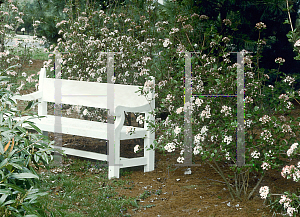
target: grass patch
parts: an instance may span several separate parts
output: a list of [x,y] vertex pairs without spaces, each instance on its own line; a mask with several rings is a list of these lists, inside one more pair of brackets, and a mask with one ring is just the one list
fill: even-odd
[[[127,216],[123,214],[130,207],[138,208],[139,207],[135,198],[115,197],[118,193],[114,191],[117,186],[123,186],[130,183],[129,181],[119,180],[107,180],[107,167],[101,167],[101,163],[93,164],[89,161],[74,160],[74,161],[64,158],[65,162],[69,162],[68,166],[60,167],[51,166],[49,171],[45,170],[40,172],[41,176],[40,183],[37,187],[44,191],[48,192],[49,194],[43,197],[41,201],[43,203],[51,210],[53,216],[123,216]],[[100,172],[96,174],[92,173],[93,170],[97,170]],[[147,194],[141,196],[142,198],[149,195]]]

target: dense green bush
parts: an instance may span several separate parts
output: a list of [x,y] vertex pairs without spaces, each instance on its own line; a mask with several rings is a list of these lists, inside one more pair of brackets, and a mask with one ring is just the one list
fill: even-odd
[[[18,117],[25,113],[28,115],[34,115],[27,113],[34,104],[30,102],[23,113],[16,109],[15,103],[12,99],[13,93],[6,88],[5,81],[9,78],[1,75],[0,80],[1,84],[0,89],[0,169],[0,212],[1,216],[46,216],[45,213],[46,208],[37,201],[39,197],[47,194],[34,187],[39,181],[39,176],[36,171],[37,168],[44,166],[49,170],[49,164],[52,160],[50,144],[51,144],[48,138],[42,135],[40,130],[31,121],[19,121],[13,120],[14,117]],[[39,134],[30,133],[22,127],[22,123],[29,123]]]

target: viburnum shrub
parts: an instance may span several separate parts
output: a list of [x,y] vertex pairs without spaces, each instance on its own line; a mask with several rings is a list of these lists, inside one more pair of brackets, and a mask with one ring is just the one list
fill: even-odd
[[[289,122],[275,117],[274,113],[288,114],[293,105],[289,100],[297,97],[290,86],[293,81],[288,77],[284,76],[280,76],[283,82],[276,82],[275,87],[271,86],[266,87],[261,84],[270,77],[266,74],[262,74],[258,67],[254,67],[251,56],[246,51],[244,61],[245,67],[245,131],[247,131],[245,135],[246,148],[245,155],[245,163],[253,166],[239,168],[235,167],[230,167],[235,173],[235,182],[232,187],[217,162],[221,162],[225,158],[236,164],[236,123],[234,114],[236,114],[236,101],[231,99],[220,97],[199,98],[193,97],[190,107],[192,110],[192,129],[194,137],[193,150],[194,155],[200,154],[203,161],[206,159],[213,162],[213,164],[208,163],[218,172],[227,184],[231,197],[241,199],[242,192],[249,200],[257,188],[265,175],[265,171],[271,168],[276,169],[282,165],[284,161],[278,159],[279,156],[283,157],[288,145],[296,142],[296,134],[293,132],[298,132],[299,125],[291,116]],[[220,37],[216,42],[211,39],[210,46],[207,50],[203,49],[203,54],[196,58],[194,64],[196,65],[193,70],[193,94],[209,94],[213,95],[220,94],[232,94],[236,88],[236,68],[237,64],[231,64],[229,57],[230,53],[226,51],[225,46],[221,46],[223,41],[228,37]],[[163,91],[169,91],[165,101],[165,106],[169,108],[171,115],[161,125],[149,123],[156,129],[166,133],[161,136],[158,141],[154,141],[155,147],[172,153],[177,148],[181,150],[180,155],[184,153],[184,144],[183,146],[184,134],[182,128],[184,125],[184,111],[183,100],[175,100],[181,98],[182,94],[172,91],[182,89],[182,86],[171,84],[165,84]],[[247,191],[248,181],[247,177],[253,171],[261,173],[261,177],[250,193]],[[270,108],[275,108],[274,110],[270,110],[261,106],[261,102],[266,100],[270,104]],[[254,126],[263,131],[257,139],[257,135],[253,133]],[[287,91],[286,94],[279,93],[276,89],[280,86]],[[269,99],[259,92],[273,95],[273,99]],[[287,133],[292,137],[286,142],[283,139]],[[208,55],[213,53],[217,50],[220,56]],[[177,161],[182,163],[184,158],[179,156]],[[258,39],[258,46],[264,45]],[[179,68],[184,67],[183,60]],[[260,55],[258,52],[254,58]]]
[[[268,186],[264,186],[260,188],[259,192],[262,198],[268,200],[272,209],[279,211],[283,209],[287,215],[292,216],[296,216],[296,213],[299,213],[300,202],[299,197],[299,192],[284,192],[284,194],[271,194]],[[293,51],[297,52],[297,56],[293,58],[300,61],[300,40],[297,31],[293,29],[293,27],[290,16],[289,10],[288,8],[289,19],[286,20],[285,23],[291,25],[291,31],[287,35],[289,41],[293,43],[294,47]],[[283,167],[281,172],[281,176],[288,179],[293,178],[293,181],[299,182],[300,174],[300,161],[296,166],[292,165]],[[290,160],[294,157],[299,153],[298,143],[293,143],[290,147],[286,152],[286,154]],[[288,75],[284,81],[291,84],[296,80]],[[277,58],[275,62],[284,64],[285,60],[281,58]],[[270,196],[281,196],[280,199],[275,199],[275,201],[271,200]],[[296,102],[300,104],[300,103],[298,101]],[[288,7],[288,0],[287,5]]]
[[[71,7],[70,1],[68,6],[63,12],[67,14],[67,19],[57,23],[62,39],[58,39],[57,46],[50,46],[49,51],[57,50],[61,52],[70,52],[68,53],[63,53],[62,64],[62,78],[67,79],[80,80],[96,82],[107,82],[106,61],[107,54],[102,52],[106,52],[110,51],[117,52],[124,52],[121,54],[114,54],[115,79],[115,83],[138,85],[143,86],[151,71],[159,70],[156,74],[157,81],[170,78],[171,70],[166,70],[162,66],[150,64],[150,60],[156,59],[159,60],[159,56],[154,56],[155,51],[159,51],[155,46],[157,42],[163,38],[161,31],[168,26],[168,21],[158,22],[153,24],[153,15],[146,15],[136,17],[134,12],[138,12],[135,8],[127,9],[118,14],[114,13],[107,15],[102,10],[98,11],[94,11],[89,8],[84,12],[79,12],[79,7],[75,7],[75,12]],[[95,118],[100,121],[105,120],[104,110],[92,108],[71,106],[67,111],[69,115],[74,110],[80,112],[86,118]],[[53,70],[54,54],[49,54],[52,59],[45,63],[50,69],[51,74],[54,75]],[[161,102],[156,102],[157,107]]]
[[[155,100],[157,105],[153,113],[154,115],[163,109],[167,109],[171,113],[165,121],[154,121],[145,120],[149,125],[151,131],[159,131],[163,133],[158,140],[154,141],[152,148],[172,152],[177,148],[181,151],[177,161],[183,163],[184,142],[184,134],[182,129],[184,122],[183,88],[184,68],[185,61],[184,51],[197,51],[191,59],[193,70],[193,94],[235,94],[237,69],[236,57],[232,56],[227,48],[232,37],[219,34],[215,26],[215,22],[205,15],[194,14],[190,15],[179,14],[172,23],[165,21],[154,22],[152,27],[149,16],[146,12],[139,20],[131,20],[132,11],[127,14],[125,10],[118,14],[105,15],[103,11],[86,10],[85,12],[73,11],[71,5],[63,11],[69,14],[69,19],[60,21],[57,25],[63,38],[59,40],[56,47],[52,46],[49,51],[70,52],[62,58],[62,78],[93,81],[106,82],[106,54],[99,54],[105,51],[123,52],[122,56],[115,53],[115,83],[143,85],[148,89],[155,88]],[[266,86],[262,84],[269,78],[258,65],[261,52],[266,42],[260,38],[261,32],[266,26],[262,23],[258,23],[255,28],[259,31],[259,38],[257,42],[258,52],[252,57],[244,49],[245,83],[245,139],[246,143],[245,162],[254,166],[246,166],[239,168],[234,166],[230,167],[234,172],[234,183],[229,183],[218,163],[226,160],[236,164],[236,131],[237,123],[235,115],[236,111],[236,99],[232,98],[214,97],[201,98],[193,97],[188,106],[192,109],[192,132],[194,136],[193,147],[193,155],[201,155],[202,160],[209,159],[208,163],[217,171],[225,181],[232,198],[242,199],[242,193],[246,199],[250,199],[262,180],[268,168],[278,169],[284,163],[278,157],[285,157],[284,153],[290,146],[296,142],[296,133],[299,129],[299,124],[291,116],[289,121],[284,120],[283,116],[277,118],[274,114],[289,114],[294,105],[289,100],[298,99],[300,92],[295,92],[290,85],[294,82],[291,78],[278,70],[278,81],[273,85]],[[255,186],[249,193],[248,184],[248,177],[250,173],[255,171],[262,174]],[[235,28],[233,21],[224,18],[223,22],[227,28]],[[259,137],[253,131],[254,127],[263,130]],[[149,76],[154,76],[156,80],[154,87],[149,80]],[[279,65],[283,64],[283,59],[276,59]],[[288,140],[282,140],[287,135],[292,137]],[[90,109],[84,109],[86,115]],[[143,87],[139,93],[144,94]],[[156,51],[158,56],[152,55]],[[142,43],[138,40],[145,39]],[[48,61],[48,66],[53,63]]]
[[[42,52],[34,48],[37,46],[30,44],[28,39],[23,39],[27,46],[24,45],[17,40],[12,47],[5,44],[13,41],[15,36],[15,31],[24,21],[22,20],[23,12],[19,12],[19,9],[10,1],[6,1],[0,5],[0,63],[0,68],[5,69],[10,69],[6,71],[5,77],[6,75],[10,78],[6,83],[10,82],[7,86],[8,89],[14,91],[12,92],[19,91],[25,86],[23,80],[20,86],[16,85],[20,82],[17,80],[21,77],[25,77],[21,67],[28,64],[32,64],[32,60],[33,52],[37,53]],[[27,83],[36,82],[38,81],[36,75],[28,75],[28,78],[26,79]],[[36,30],[40,22],[36,20],[34,28]],[[46,43],[46,39],[44,36],[40,42],[42,44]],[[19,65],[19,67],[9,68],[13,65]],[[33,43],[38,40],[35,35]]]

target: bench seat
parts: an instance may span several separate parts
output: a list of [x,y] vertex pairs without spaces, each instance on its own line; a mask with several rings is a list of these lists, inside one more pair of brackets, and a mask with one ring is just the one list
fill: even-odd
[[[67,134],[86,137],[94,138],[99,139],[108,140],[107,135],[107,123],[92,121],[78,119],[63,117],[61,117],[62,131],[63,134]],[[21,117],[13,119],[19,121],[22,120],[28,120],[35,123],[35,125],[44,131],[50,132],[54,132],[55,116],[51,115],[47,115],[47,116],[39,119],[35,118],[30,120],[31,116],[25,116]],[[120,139],[121,140],[135,139],[145,137],[147,133],[146,129],[139,127],[135,127],[135,133],[131,135],[130,134],[126,134],[126,130],[128,126],[123,126],[121,130]],[[23,123],[22,126],[28,129],[33,129],[29,124]]]

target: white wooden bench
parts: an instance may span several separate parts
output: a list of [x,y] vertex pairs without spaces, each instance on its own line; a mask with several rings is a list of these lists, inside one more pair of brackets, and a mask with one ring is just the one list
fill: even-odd
[[[144,165],[144,172],[154,171],[155,150],[147,150],[153,142],[155,137],[155,133],[151,133],[148,129],[148,123],[144,122],[144,128],[135,127],[135,132],[131,135],[126,133],[127,126],[124,126],[125,115],[124,112],[134,112],[145,113],[145,119],[154,120],[154,116],[148,113],[153,110],[155,106],[154,94],[154,90],[149,92],[147,98],[153,101],[148,101],[145,96],[139,93],[135,93],[141,86],[114,84],[115,95],[114,102],[114,115],[116,116],[114,138],[115,138],[114,155],[114,162],[109,162],[108,175],[109,180],[114,177],[119,178],[119,169],[122,168],[138,166]],[[68,80],[61,79],[61,104],[79,105],[97,108],[107,108],[107,83],[92,82]],[[39,77],[39,87],[37,92],[25,95],[15,95],[13,99],[30,101],[35,100],[39,100],[38,109],[38,115],[47,117],[31,119],[42,132],[55,132],[54,123],[55,125],[55,116],[47,114],[47,102],[55,102],[55,90],[54,83],[56,78],[46,78],[46,69],[42,67]],[[61,117],[61,133],[107,140],[107,123],[70,118],[65,117]],[[144,157],[130,158],[126,158],[120,157],[120,140],[136,139],[137,138],[144,138]],[[108,161],[108,155],[56,146],[51,147],[63,149],[65,154],[103,161]],[[32,129],[30,125],[23,123],[23,128]],[[27,119],[32,116],[24,116],[16,120]],[[103,97],[88,97],[93,95],[106,95]],[[155,83],[154,77],[150,77]],[[85,97],[75,95],[86,95]],[[116,165],[120,164],[123,166],[113,166]]]

